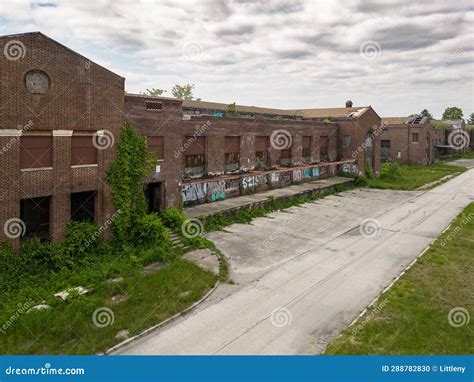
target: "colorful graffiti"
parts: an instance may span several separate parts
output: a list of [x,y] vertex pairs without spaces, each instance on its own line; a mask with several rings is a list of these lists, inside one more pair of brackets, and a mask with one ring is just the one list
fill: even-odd
[[216,201],[246,193],[264,190],[266,185],[270,185],[274,187],[283,187],[291,184],[327,176],[334,175],[339,171],[346,173],[358,173],[358,166],[353,163],[339,163],[326,166],[320,166],[300,168],[284,171],[279,171],[249,175],[223,180],[210,180],[207,182],[184,184],[181,191],[183,202],[186,205]]
[[208,200],[212,201],[216,201],[225,198],[225,181],[214,181],[216,182],[212,182],[208,183]]

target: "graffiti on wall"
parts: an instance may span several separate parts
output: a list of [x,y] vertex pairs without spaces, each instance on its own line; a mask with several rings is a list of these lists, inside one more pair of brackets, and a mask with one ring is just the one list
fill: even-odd
[[323,176],[327,175],[327,168],[326,166],[322,166],[320,167],[319,168],[319,176]]
[[239,191],[240,183],[240,179],[236,178],[238,179],[230,179],[225,181],[225,192],[228,193]]
[[208,183],[208,200],[213,201],[219,200],[225,198],[225,181],[216,181]]
[[269,180],[271,184],[278,183],[280,179],[280,174],[277,172],[273,173],[270,173],[269,176]]
[[302,177],[301,170],[297,169],[298,170],[293,170],[293,180],[294,182],[298,182],[302,180]]
[[319,177],[319,169],[318,167],[314,167],[312,170],[312,176],[315,177]]
[[351,164],[347,163],[345,163],[344,165],[343,163],[343,167],[342,171],[345,173],[350,173],[351,171]]
[[197,183],[195,184],[187,184],[183,185],[182,191],[182,196],[183,202],[187,202],[204,201],[206,200],[207,190],[207,183]]

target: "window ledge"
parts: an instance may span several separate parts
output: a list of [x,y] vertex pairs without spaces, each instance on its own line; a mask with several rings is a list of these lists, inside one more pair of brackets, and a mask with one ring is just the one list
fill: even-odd
[[98,164],[85,164],[83,165],[71,165],[71,168],[79,168],[94,167],[98,167]]
[[43,167],[41,168],[25,168],[20,170],[23,172],[40,171],[47,170],[51,170],[54,168],[52,167]]

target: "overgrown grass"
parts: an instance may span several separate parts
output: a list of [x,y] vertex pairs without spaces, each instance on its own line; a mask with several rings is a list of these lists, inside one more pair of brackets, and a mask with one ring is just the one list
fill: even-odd
[[410,190],[414,190],[426,184],[437,181],[448,175],[457,175],[467,170],[463,167],[447,165],[443,163],[439,163],[424,166],[420,165],[398,165],[394,172],[394,165],[389,163],[384,163],[381,168],[381,173],[380,177],[370,177],[360,176],[356,178],[356,184],[360,186],[372,188],[383,189]]
[[[98,226],[88,223],[70,223],[66,231],[66,239],[60,243],[49,244],[34,240],[24,242],[20,253],[15,253],[7,243],[0,244],[0,353],[5,354],[86,354],[104,351],[110,346],[124,339],[115,337],[119,331],[127,330],[130,336],[179,312],[205,294],[216,282],[217,276],[200,268],[194,264],[179,258],[159,220],[154,219],[151,224],[145,224],[151,232],[144,231],[143,237],[148,239],[139,241],[133,246],[107,241],[95,235]],[[93,323],[94,312],[101,308],[111,308],[113,313],[106,313],[114,318],[114,323],[102,328]],[[90,292],[84,295],[72,295],[65,301],[59,301],[53,294],[78,286],[86,287]],[[153,263],[159,264],[159,270],[145,275],[143,267]],[[27,310],[39,304],[51,306],[46,310]]]
[[[474,203],[471,203],[444,234],[439,237],[431,247],[395,284],[392,288],[382,295],[374,305],[353,327],[349,328],[327,348],[326,354],[447,355],[474,354],[474,326],[472,322],[474,315],[474,290],[472,286],[474,275]],[[456,311],[452,309],[457,309],[459,321],[453,320],[459,324],[465,322],[463,326],[455,327],[451,325],[448,316]],[[470,316],[471,322],[467,324],[467,315],[460,309],[465,309]]]
[[[4,326],[0,338],[0,351],[4,354],[92,354],[101,352],[124,339],[115,338],[119,331],[128,330],[130,336],[136,335],[148,327],[158,323],[181,311],[203,296],[216,283],[216,276],[212,273],[204,270],[193,263],[177,258],[156,273],[144,275],[141,265],[125,260],[115,262],[111,258],[98,269],[87,269],[69,274],[62,273],[51,279],[27,286],[25,281],[23,289],[2,294],[1,322]],[[64,301],[59,301],[53,297],[53,293],[79,284],[92,290],[90,294],[73,296]],[[51,309],[18,313],[20,307],[29,301],[51,305]],[[113,283],[107,280],[111,277],[123,276],[123,281]],[[96,322],[111,324],[100,328],[94,324],[94,312],[96,312]],[[125,300],[117,303],[112,302],[113,295]],[[97,315],[105,307],[112,311]]]

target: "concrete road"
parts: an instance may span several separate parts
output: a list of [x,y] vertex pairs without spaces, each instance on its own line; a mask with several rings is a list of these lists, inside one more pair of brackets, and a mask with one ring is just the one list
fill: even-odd
[[467,172],[428,192],[405,192],[385,190],[352,190],[311,203],[256,220],[251,225],[233,225],[225,232],[216,232],[208,235],[230,259],[235,286],[226,286],[215,297],[191,314],[135,342],[119,352],[125,354],[313,354],[323,352],[329,341],[345,328],[438,236],[474,197],[474,168]]

